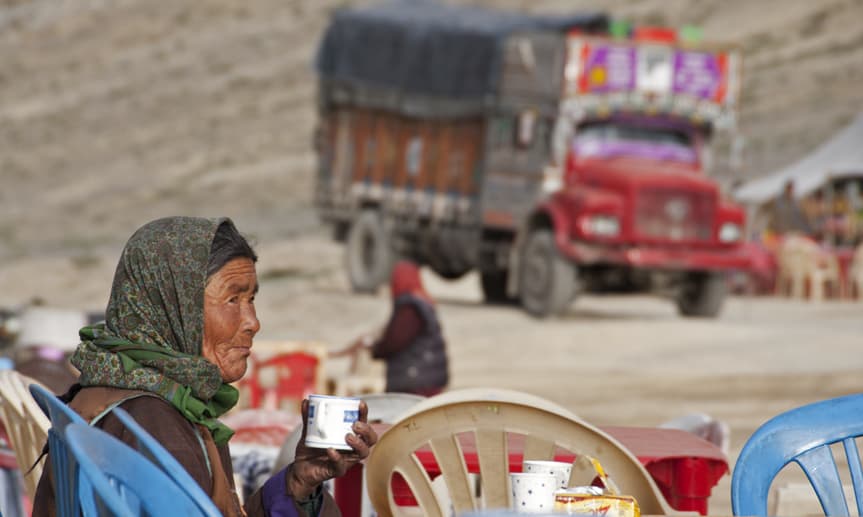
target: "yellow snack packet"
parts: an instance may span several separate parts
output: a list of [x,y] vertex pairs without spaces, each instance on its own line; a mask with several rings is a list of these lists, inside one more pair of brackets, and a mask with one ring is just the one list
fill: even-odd
[[634,497],[630,496],[604,494],[597,494],[594,487],[575,487],[556,491],[555,496],[554,511],[560,513],[609,517],[640,517],[640,509]]

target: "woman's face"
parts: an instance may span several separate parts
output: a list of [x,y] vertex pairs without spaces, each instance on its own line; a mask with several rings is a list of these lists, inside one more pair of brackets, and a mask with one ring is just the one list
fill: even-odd
[[254,262],[247,258],[237,258],[231,260],[209,278],[204,294],[204,328],[202,350],[203,357],[218,366],[224,382],[235,382],[245,374],[254,336],[260,330],[260,324],[256,316],[254,301],[258,286]]

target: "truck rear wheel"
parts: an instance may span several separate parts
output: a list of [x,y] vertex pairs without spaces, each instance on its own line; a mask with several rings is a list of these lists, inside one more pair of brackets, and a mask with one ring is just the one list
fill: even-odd
[[518,300],[507,294],[507,290],[508,270],[504,270],[482,271],[480,277],[481,288],[483,293],[485,302],[491,304],[509,304]]
[[390,240],[380,216],[372,210],[364,210],[354,222],[349,230],[346,246],[346,263],[350,284],[355,292],[374,293],[380,285],[386,281],[394,261],[394,253],[391,246]]
[[727,285],[725,275],[721,273],[709,272],[690,273],[685,280],[677,297],[677,306],[680,314],[689,317],[716,317],[722,308],[727,292]]
[[521,260],[519,290],[522,305],[528,313],[538,317],[561,314],[568,308],[575,296],[577,284],[577,271],[575,266],[560,255],[551,230],[541,229],[532,232],[528,237]]

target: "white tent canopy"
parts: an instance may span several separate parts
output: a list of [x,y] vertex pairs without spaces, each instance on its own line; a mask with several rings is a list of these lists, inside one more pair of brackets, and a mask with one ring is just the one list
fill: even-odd
[[734,196],[739,202],[751,204],[761,204],[778,196],[788,181],[793,181],[796,197],[802,196],[812,192],[831,180],[851,176],[863,176],[863,112],[853,122],[802,159],[765,177],[748,182],[735,191]]

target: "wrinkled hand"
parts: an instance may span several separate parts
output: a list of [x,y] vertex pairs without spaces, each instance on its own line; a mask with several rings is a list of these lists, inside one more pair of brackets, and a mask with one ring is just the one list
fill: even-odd
[[368,407],[364,401],[360,401],[359,414],[359,420],[352,425],[353,434],[346,434],[346,442],[353,449],[349,451],[341,451],[331,448],[326,449],[312,448],[305,445],[308,417],[309,402],[306,398],[302,403],[302,409],[303,431],[296,449],[295,459],[288,480],[288,487],[295,500],[306,499],[323,481],[344,475],[350,468],[367,457],[371,448],[377,441],[377,434],[367,422]]

